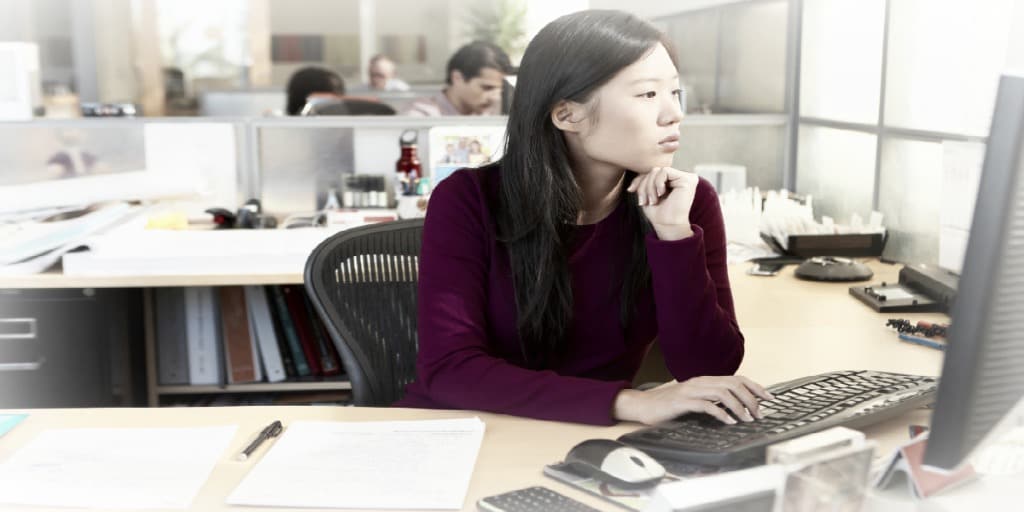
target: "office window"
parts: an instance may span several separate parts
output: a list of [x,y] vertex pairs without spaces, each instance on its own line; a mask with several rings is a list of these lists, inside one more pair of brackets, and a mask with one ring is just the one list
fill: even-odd
[[161,51],[164,67],[173,69],[182,73],[189,85],[188,91],[198,90],[236,88],[245,85],[244,70],[252,63],[247,37],[248,6],[244,0],[236,0],[211,2],[204,0],[158,0],[155,4]]
[[898,261],[928,263],[936,263],[938,256],[938,238],[942,203],[943,143],[899,138],[885,138],[883,145],[879,191],[879,209],[885,216],[885,223],[890,236],[885,252],[885,256]]
[[719,84],[718,88],[719,110],[725,112],[779,113],[784,111],[785,95],[786,39],[789,6],[787,1],[772,1],[731,5],[722,11],[721,30],[723,35],[721,43]]
[[745,166],[747,170],[746,185],[759,187],[763,190],[779,189],[783,186],[782,163],[782,153],[784,148],[785,132],[784,126],[731,126],[687,125],[685,120],[681,128],[680,148],[675,154],[673,165],[680,169],[692,170],[695,165],[705,163],[731,163]]
[[697,113],[783,113],[785,97],[786,34],[788,19],[788,0],[777,0],[731,4],[659,18],[656,23],[663,28],[677,51],[681,77],[687,92],[687,111]]
[[699,112],[712,109],[715,105],[717,62],[718,12],[711,9],[669,19],[665,21],[666,31],[676,50],[681,81],[687,90],[687,112]]
[[885,0],[806,0],[803,5],[801,54],[800,116],[869,124],[877,124],[880,96]]
[[796,188],[798,193],[812,195],[814,199],[814,215],[818,220],[823,215],[832,216],[838,223],[848,223],[851,213],[856,213],[866,220],[872,208],[874,184],[874,167],[877,137],[867,133],[806,125],[802,125],[799,130],[797,166],[800,170]]
[[983,2],[964,0],[892,0],[890,10],[885,121],[887,125],[914,129],[983,136],[988,133],[999,75],[1006,65],[1013,6],[1012,0],[987,0]]

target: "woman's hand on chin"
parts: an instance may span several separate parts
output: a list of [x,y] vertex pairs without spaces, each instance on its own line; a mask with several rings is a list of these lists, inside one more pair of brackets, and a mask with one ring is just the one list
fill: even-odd
[[657,167],[645,174],[637,174],[626,191],[636,194],[640,206],[661,240],[677,240],[690,237],[693,233],[689,219],[689,215],[694,199],[699,178],[696,174],[682,171],[669,167]]

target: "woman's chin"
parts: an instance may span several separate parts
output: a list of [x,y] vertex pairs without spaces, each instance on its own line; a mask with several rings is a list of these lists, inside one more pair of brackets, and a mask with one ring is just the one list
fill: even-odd
[[671,153],[665,158],[656,158],[635,163],[631,165],[623,166],[627,169],[629,169],[639,174],[646,174],[650,172],[655,168],[666,167],[673,167],[673,159]]

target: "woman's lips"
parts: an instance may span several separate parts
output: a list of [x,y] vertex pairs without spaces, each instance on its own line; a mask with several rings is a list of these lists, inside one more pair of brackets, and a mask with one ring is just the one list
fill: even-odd
[[661,148],[666,151],[674,151],[678,149],[679,145],[679,134],[673,134],[663,139],[658,143]]

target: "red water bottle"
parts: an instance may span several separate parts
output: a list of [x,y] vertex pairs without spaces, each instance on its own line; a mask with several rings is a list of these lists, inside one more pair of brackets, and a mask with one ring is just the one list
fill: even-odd
[[405,130],[400,137],[400,143],[401,155],[396,164],[396,177],[398,182],[402,184],[402,194],[413,194],[416,189],[416,181],[422,177],[422,166],[417,153],[417,145],[418,133],[414,130]]

